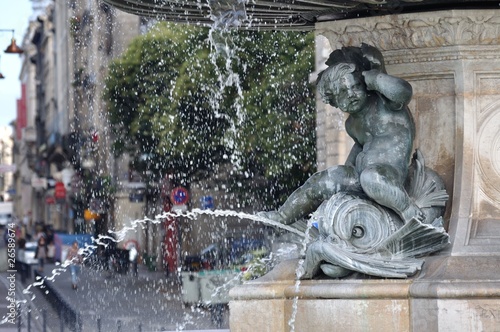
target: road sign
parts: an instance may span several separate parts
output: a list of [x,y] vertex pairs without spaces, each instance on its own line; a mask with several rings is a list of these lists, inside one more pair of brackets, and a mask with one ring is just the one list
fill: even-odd
[[6,164],[0,164],[0,173],[15,172],[16,172],[16,165]]
[[31,184],[34,189],[46,189],[47,187],[47,179],[45,178],[39,178],[35,176],[34,175],[31,179]]
[[173,205],[183,205],[187,203],[189,199],[189,195],[187,189],[183,187],[175,187],[171,192],[170,198]]
[[213,197],[211,196],[205,196],[201,197],[201,209],[212,209],[214,208],[214,204]]

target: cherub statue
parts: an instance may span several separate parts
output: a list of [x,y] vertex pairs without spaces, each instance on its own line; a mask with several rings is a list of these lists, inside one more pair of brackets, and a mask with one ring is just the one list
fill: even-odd
[[[332,211],[328,212],[324,210],[325,203],[335,197],[336,203],[330,203],[329,209],[339,210],[339,199],[345,200],[347,195],[359,199],[382,213],[390,221],[388,226],[396,230],[412,221],[412,226],[433,223],[440,215],[447,198],[442,181],[435,173],[425,168],[421,154],[418,161],[420,172],[420,182],[431,184],[433,193],[430,199],[422,198],[421,188],[415,188],[415,182],[409,172],[415,134],[415,125],[408,106],[412,96],[412,86],[405,80],[386,74],[382,54],[374,47],[364,44],[360,47],[345,47],[332,53],[326,63],[329,67],[319,75],[317,86],[323,101],[349,114],[345,124],[346,131],[354,141],[354,145],[348,156],[345,165],[334,166],[314,174],[303,185],[290,195],[286,201],[277,211],[261,212],[261,216],[286,224],[293,224],[304,219],[314,213],[321,220],[319,233],[329,241],[341,234],[330,234],[335,230],[334,223],[352,224],[351,221],[339,220]],[[319,245],[314,244],[309,247],[308,258],[313,250],[320,254],[313,266],[301,276],[312,277],[322,260],[328,262],[324,257],[325,249],[310,249]],[[348,239],[355,239],[360,235],[367,236],[371,226],[366,224],[365,227],[353,227]],[[363,212],[357,216],[360,220],[374,218],[373,213]],[[327,267],[322,271],[331,276],[340,276],[338,271],[326,271]],[[333,220],[324,220],[326,214],[334,214]],[[413,190],[414,198],[409,193],[409,187]],[[312,263],[306,259],[306,267]],[[419,200],[427,203],[418,205]],[[366,252],[367,248],[361,248]]]

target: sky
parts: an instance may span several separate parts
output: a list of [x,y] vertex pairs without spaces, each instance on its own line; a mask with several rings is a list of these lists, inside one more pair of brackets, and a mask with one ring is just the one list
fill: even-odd
[[[19,55],[3,53],[10,43],[12,36],[12,31],[0,31],[0,72],[6,77],[0,80],[0,126],[7,126],[16,118],[17,106],[17,99],[20,99],[21,91],[19,76],[21,67],[22,59]],[[18,46],[21,46],[22,41],[30,20],[32,11],[32,2],[29,0],[0,0],[0,29],[15,30],[14,37]]]

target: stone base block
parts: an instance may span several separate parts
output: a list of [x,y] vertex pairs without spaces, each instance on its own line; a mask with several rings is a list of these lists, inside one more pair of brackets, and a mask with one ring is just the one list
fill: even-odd
[[500,277],[494,277],[496,265],[492,264],[491,257],[474,257],[476,263],[484,260],[484,266],[491,266],[471,274],[477,279],[456,278],[456,267],[467,268],[466,262],[471,258],[437,257],[430,258],[426,268],[418,276],[404,280],[370,278],[365,276],[354,276],[350,279],[336,280],[309,280],[297,282],[293,275],[298,261],[289,261],[281,264],[270,273],[262,278],[245,284],[232,289],[230,307],[230,328],[232,332],[277,331],[317,332],[334,331],[356,332],[377,331],[389,332],[416,331],[459,331],[463,332],[490,331],[500,331]]

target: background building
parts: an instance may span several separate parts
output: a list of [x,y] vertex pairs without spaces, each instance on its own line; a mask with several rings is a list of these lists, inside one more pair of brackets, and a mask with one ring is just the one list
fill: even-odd
[[[68,232],[83,231],[104,233],[112,219],[107,202],[102,201],[100,195],[94,195],[102,189],[91,184],[104,182],[89,180],[114,179],[119,175],[118,167],[109,150],[106,120],[102,118],[104,106],[100,97],[101,89],[109,61],[123,52],[132,38],[140,33],[141,19],[137,16],[118,12],[99,1],[73,1],[67,2],[35,1],[33,5],[34,17],[26,31],[22,46],[25,52],[22,58],[23,63],[20,75],[22,96],[18,104],[18,117],[16,121],[14,160],[17,170],[15,177],[16,194],[14,198],[17,215],[30,218],[29,226],[33,232],[36,222],[43,222],[58,230]],[[100,216],[95,224],[85,223],[84,214],[91,204]]]
[[14,170],[12,165],[13,157],[12,155],[13,145],[12,128],[8,127],[0,127],[0,201],[10,201],[14,195],[15,191],[13,185],[13,174]]

